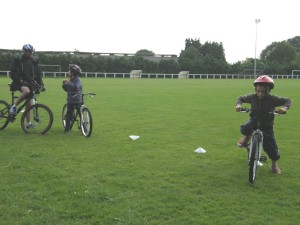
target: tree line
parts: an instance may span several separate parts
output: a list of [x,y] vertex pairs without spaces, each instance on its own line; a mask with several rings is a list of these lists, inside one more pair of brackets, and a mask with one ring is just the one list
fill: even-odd
[[[162,58],[158,61],[147,60],[144,56],[154,56],[155,53],[146,49],[142,49],[136,52],[134,56],[127,57],[123,56],[117,57],[95,56],[90,55],[86,57],[80,57],[76,54],[53,54],[38,52],[36,54],[40,64],[49,65],[60,65],[61,71],[67,71],[70,63],[79,64],[83,71],[91,72],[118,73],[130,72],[131,70],[138,69],[143,71],[143,73],[151,73],[174,74],[179,73],[179,71],[188,71],[192,74],[239,74],[243,71],[251,71],[253,75],[254,58],[250,58],[231,64],[227,63],[224,49],[222,43],[212,42],[206,42],[202,44],[199,39],[193,39],[189,38],[185,40],[185,49],[182,50],[178,58]],[[300,70],[300,35],[280,42],[273,42],[264,49],[256,60],[256,65],[257,71],[261,71],[265,74],[276,74],[281,75],[291,74],[291,70]],[[20,51],[10,50],[12,51],[2,51],[0,53],[0,70],[10,70],[11,64],[13,60]],[[58,70],[55,67],[50,67],[46,70],[51,71]]]

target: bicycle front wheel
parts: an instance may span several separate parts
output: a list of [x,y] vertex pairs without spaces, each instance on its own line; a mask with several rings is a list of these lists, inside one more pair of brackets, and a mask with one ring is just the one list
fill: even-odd
[[91,113],[87,107],[83,105],[80,109],[81,115],[80,125],[82,134],[87,137],[89,137],[92,133],[92,126],[93,124],[92,117]]
[[259,158],[259,137],[258,135],[254,135],[252,138],[252,142],[250,147],[249,156],[249,182],[253,184],[256,178],[256,174],[257,166]]
[[26,134],[44,134],[48,132],[51,127],[53,123],[53,114],[49,107],[45,105],[41,104],[35,104],[37,105],[32,105],[30,108],[26,109],[22,115],[21,120],[21,126],[23,130]]
[[6,101],[2,100],[0,100],[0,130],[3,130],[8,125],[9,121],[9,109],[10,109],[9,105]]
[[66,103],[63,107],[62,114],[62,123],[64,128],[66,128],[66,117],[67,109],[67,105]]

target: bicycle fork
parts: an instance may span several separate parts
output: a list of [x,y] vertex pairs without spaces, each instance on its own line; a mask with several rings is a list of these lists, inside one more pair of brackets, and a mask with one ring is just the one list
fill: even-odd
[[33,117],[34,121],[38,123],[39,121],[40,123],[40,120],[38,114],[38,109],[39,108],[35,107],[38,103],[36,98],[34,98],[32,99],[33,113]]
[[[251,151],[256,148],[254,148],[253,143],[257,145],[257,149],[257,151],[255,153],[255,162],[256,162],[258,166],[263,166],[262,161],[266,161],[264,160],[266,159],[261,156],[263,147],[263,134],[261,130],[258,129],[253,132],[251,141],[248,153],[248,159],[250,160]],[[256,141],[253,141],[255,137]]]

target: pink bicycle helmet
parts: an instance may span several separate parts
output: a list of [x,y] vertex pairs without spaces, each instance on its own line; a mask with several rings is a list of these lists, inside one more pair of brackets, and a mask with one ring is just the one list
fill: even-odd
[[81,75],[82,74],[82,70],[81,69],[78,65],[74,64],[69,64],[69,70],[75,74],[76,75]]
[[273,89],[275,85],[274,80],[270,77],[266,75],[262,75],[255,79],[254,83],[253,83],[255,87],[258,85],[270,86],[268,87],[271,89]]

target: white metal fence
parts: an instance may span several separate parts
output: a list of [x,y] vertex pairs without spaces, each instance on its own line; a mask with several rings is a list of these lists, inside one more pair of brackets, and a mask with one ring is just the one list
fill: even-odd
[[[255,75],[250,75],[230,74],[189,74],[187,78],[190,79],[253,79]],[[111,73],[91,72],[84,72],[82,76],[88,78],[130,78],[130,73]],[[178,79],[180,75],[176,74],[166,74],[146,73],[142,73],[141,78],[154,79]],[[56,78],[66,78],[68,73],[69,72],[43,72],[43,77]],[[292,74],[294,75],[268,75],[274,79],[300,79],[300,74],[298,75]],[[0,71],[0,76],[5,76],[9,77],[10,75],[10,71]]]

